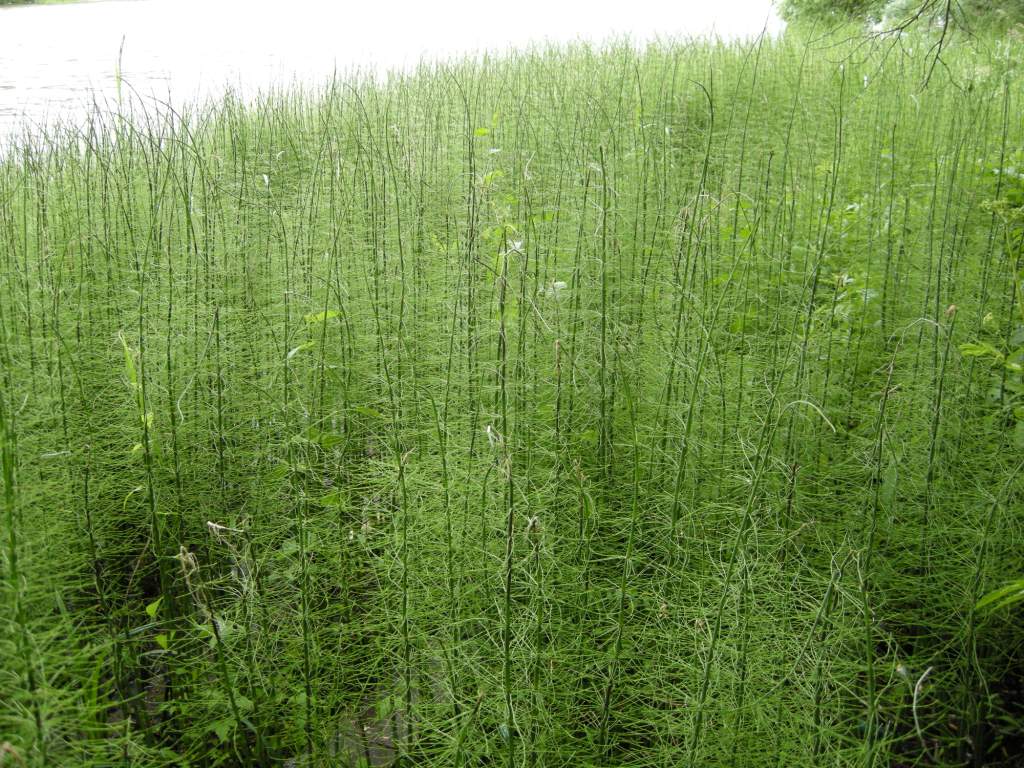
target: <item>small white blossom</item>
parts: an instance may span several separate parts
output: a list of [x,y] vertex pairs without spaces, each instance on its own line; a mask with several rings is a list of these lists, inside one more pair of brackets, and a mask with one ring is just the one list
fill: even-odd
[[552,298],[556,299],[559,298],[561,293],[568,287],[565,281],[558,280],[554,281],[540,292],[548,298]]

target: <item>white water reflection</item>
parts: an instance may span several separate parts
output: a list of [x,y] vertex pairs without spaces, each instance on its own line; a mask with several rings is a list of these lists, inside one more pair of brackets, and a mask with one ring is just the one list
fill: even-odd
[[116,100],[119,50],[124,81],[138,94],[182,103],[219,95],[230,87],[243,96],[293,81],[316,84],[328,80],[332,72],[404,70],[422,61],[482,51],[500,51],[542,42],[599,41],[623,34],[638,42],[658,37],[717,35],[724,37],[754,36],[764,29],[774,33],[782,27],[769,0],[675,0],[634,0],[609,3],[554,0],[518,0],[514,3],[455,0],[445,2],[288,0],[273,3],[250,0],[110,0],[72,4],[0,7],[0,139],[56,119],[80,120],[93,101],[112,103]]

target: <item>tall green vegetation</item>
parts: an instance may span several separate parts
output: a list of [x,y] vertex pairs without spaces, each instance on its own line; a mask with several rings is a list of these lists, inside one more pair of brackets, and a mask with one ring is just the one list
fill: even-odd
[[988,28],[1005,30],[1008,26],[1024,22],[1024,1],[1020,0],[783,0],[779,5],[780,14],[790,22],[819,24],[824,23],[843,23],[876,24],[879,31],[886,33],[904,31],[915,25],[936,27],[940,30],[956,27],[972,31]]
[[380,80],[354,78],[181,112],[135,105],[16,142],[0,162],[0,764],[32,765],[776,766],[1011,765],[1020,748],[1023,623],[1006,606],[1024,569],[1022,177],[1021,42],[945,49],[939,68],[926,40],[875,47],[789,35],[779,40],[550,49],[434,65]]

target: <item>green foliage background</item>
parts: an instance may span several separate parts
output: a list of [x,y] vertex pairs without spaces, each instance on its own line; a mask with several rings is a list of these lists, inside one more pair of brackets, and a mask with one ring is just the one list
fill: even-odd
[[951,25],[971,30],[993,27],[1002,28],[1024,22],[1024,0],[950,0],[947,4],[946,0],[782,0],[779,7],[780,13],[787,21],[800,23],[829,22],[881,23],[885,27],[893,27],[908,21],[924,26],[940,26],[946,22],[947,14]]
[[3,761],[23,765],[892,766],[1014,765],[1020,752],[1023,624],[1004,610],[978,612],[978,598],[1023,572],[1022,379],[1022,45],[1015,37],[950,48],[925,89],[932,40],[811,42],[790,34],[779,40],[539,50],[425,67],[381,82],[357,78],[174,113],[137,104],[19,141],[0,162],[0,739]]

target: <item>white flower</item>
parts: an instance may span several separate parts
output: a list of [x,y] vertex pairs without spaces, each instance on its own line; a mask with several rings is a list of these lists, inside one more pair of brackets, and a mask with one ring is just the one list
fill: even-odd
[[558,299],[560,295],[567,288],[567,284],[565,281],[557,280],[552,282],[549,286],[542,290],[541,293],[548,298]]

